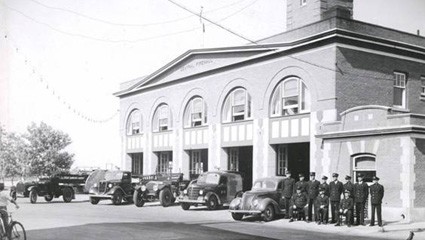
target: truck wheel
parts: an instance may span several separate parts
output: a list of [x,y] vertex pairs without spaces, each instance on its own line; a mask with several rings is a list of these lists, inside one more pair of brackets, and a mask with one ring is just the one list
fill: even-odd
[[66,203],[68,203],[72,201],[72,190],[69,188],[67,187],[62,189],[63,201]]
[[38,194],[36,190],[34,189],[32,189],[29,194],[30,201],[33,205],[34,204],[37,202],[37,198]]
[[275,213],[274,208],[272,204],[269,204],[264,211],[263,216],[264,221],[268,222],[269,221],[273,220],[275,216]]
[[172,199],[173,197],[171,191],[167,188],[163,188],[165,189],[161,190],[159,195],[160,203],[163,207],[167,207],[171,205],[172,203]]
[[181,206],[183,210],[188,210],[190,208],[190,204],[186,203],[181,203]]
[[122,193],[118,190],[114,192],[112,199],[112,203],[115,205],[120,205],[122,203],[123,197]]
[[94,205],[98,204],[100,199],[96,198],[90,197],[90,203]]
[[239,213],[231,213],[233,219],[237,221],[238,221],[242,220],[243,216],[243,214]]
[[53,197],[53,195],[49,194],[48,194],[44,196],[45,200],[48,202],[52,201]]
[[133,201],[136,207],[143,207],[143,206],[145,202],[143,199],[142,195],[142,191],[139,189],[138,189],[134,191],[133,197]]
[[211,210],[216,210],[218,207],[218,201],[215,195],[211,195],[208,200],[206,204],[208,209]]

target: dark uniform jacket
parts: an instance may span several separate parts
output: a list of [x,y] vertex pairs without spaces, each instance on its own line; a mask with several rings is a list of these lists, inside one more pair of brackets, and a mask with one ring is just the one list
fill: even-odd
[[351,199],[354,195],[354,184],[350,182],[348,182],[343,185],[344,191],[345,193],[345,191],[349,191],[350,193],[350,195]]
[[328,196],[329,198],[329,185],[326,183],[321,183],[319,186],[319,188],[321,188],[325,190],[324,195]]
[[308,202],[308,198],[306,193],[302,192],[300,194],[296,193],[292,196],[292,204],[296,206],[298,208],[304,208],[306,206]]
[[368,187],[367,183],[363,182],[361,183],[356,183],[354,186],[354,199],[356,203],[362,203],[366,202],[366,201],[368,197]]
[[315,201],[315,204],[317,208],[320,208],[320,206],[324,205],[324,208],[327,209],[329,205],[329,197],[325,195],[323,195],[323,197],[319,195],[318,195]]
[[294,190],[295,180],[292,178],[286,178],[283,182],[284,187],[283,190],[283,196],[286,198],[291,198],[294,192]]
[[329,183],[330,199],[332,201],[338,201],[338,203],[341,199],[341,195],[343,191],[343,186],[342,182],[338,181],[333,181]]
[[316,198],[319,194],[319,188],[320,182],[316,180],[310,181],[312,180],[308,181],[307,190],[308,198],[311,199],[316,199]]
[[384,188],[381,184],[377,183],[375,183],[370,186],[371,204],[381,204],[384,194]]
[[298,188],[299,187],[301,188],[301,192],[307,192],[308,184],[308,182],[303,180],[304,181],[299,181],[295,183],[294,193],[295,191],[296,193],[296,191]]
[[347,210],[345,209],[352,210],[353,210],[354,206],[354,200],[351,198],[346,198],[345,200],[345,198],[341,200],[340,205],[340,209]]

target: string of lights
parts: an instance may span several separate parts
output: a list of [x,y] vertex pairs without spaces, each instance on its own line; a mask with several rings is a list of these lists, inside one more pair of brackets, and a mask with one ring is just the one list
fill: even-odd
[[22,59],[23,63],[27,68],[27,70],[40,85],[42,85],[46,92],[47,92],[55,99],[61,104],[71,113],[80,118],[91,123],[95,123],[99,124],[106,123],[112,120],[119,114],[119,109],[109,116],[105,118],[95,118],[87,114],[80,110],[72,104],[64,97],[57,91],[52,87],[52,85],[44,76],[35,66],[31,60],[22,52],[22,49],[17,46],[16,41],[13,40],[9,34],[5,33],[4,38],[13,48],[13,52],[18,55],[19,58]]

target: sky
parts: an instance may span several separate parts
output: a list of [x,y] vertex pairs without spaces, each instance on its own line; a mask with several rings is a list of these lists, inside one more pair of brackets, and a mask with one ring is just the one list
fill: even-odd
[[[111,95],[119,90],[120,83],[144,76],[154,71],[188,50],[192,49],[244,45],[247,41],[231,34],[177,7],[166,0],[0,0],[0,123],[9,131],[24,132],[31,122],[44,122],[69,134],[73,141],[67,150],[75,154],[75,166],[84,167],[104,167],[114,165],[120,166],[121,161],[121,141],[118,117],[119,99]],[[285,31],[286,0],[174,0],[186,7],[235,31],[250,39],[261,39]],[[425,37],[425,0],[354,0],[354,19],[388,27],[416,34],[418,28]],[[205,33],[201,28],[205,23]]]

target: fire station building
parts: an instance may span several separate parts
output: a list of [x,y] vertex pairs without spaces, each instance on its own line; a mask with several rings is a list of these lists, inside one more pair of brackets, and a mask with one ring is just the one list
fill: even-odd
[[379,176],[384,187],[383,219],[396,218],[403,214],[410,220],[425,218],[425,131],[425,38],[419,36],[358,21],[352,19],[352,0],[314,0],[310,1],[288,0],[287,15],[287,31],[249,45],[222,48],[190,50],[148,76],[124,83],[116,94],[120,99],[120,128],[122,139],[122,166],[136,174],[151,174],[157,172],[182,172],[187,179],[201,172],[215,170],[237,170],[244,174],[244,188],[249,190],[255,178],[282,175],[288,168],[293,174],[315,172],[318,177],[338,172],[342,181],[345,175],[355,176],[362,172],[370,183],[373,176]]

